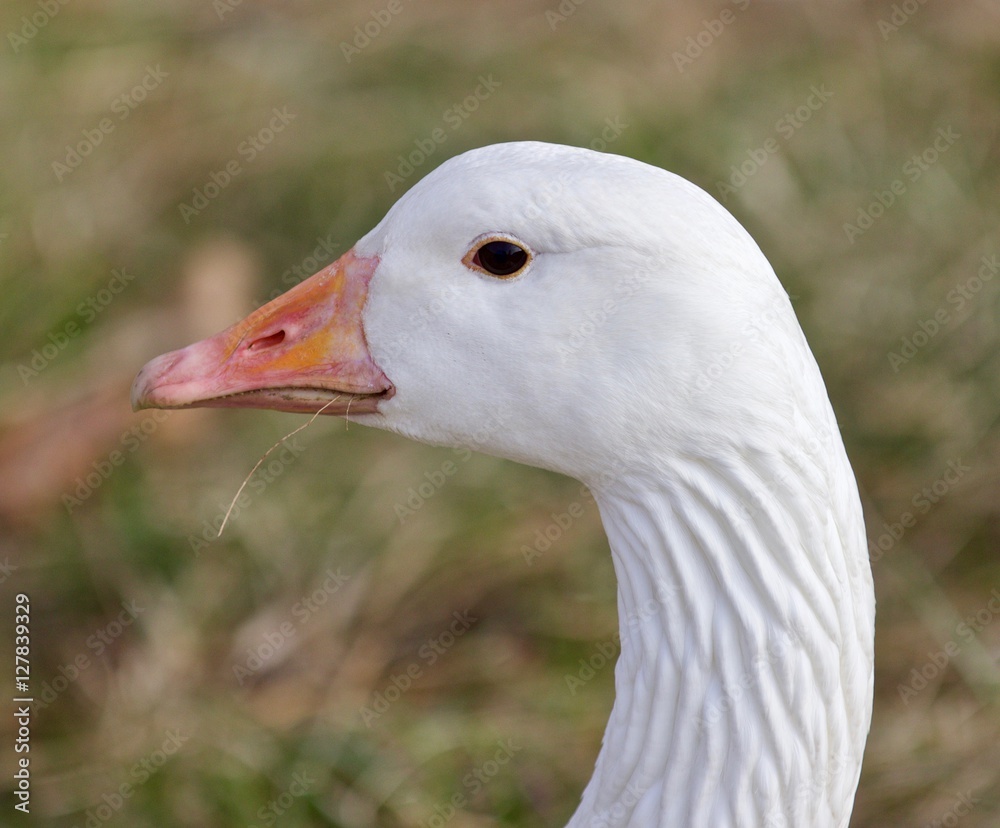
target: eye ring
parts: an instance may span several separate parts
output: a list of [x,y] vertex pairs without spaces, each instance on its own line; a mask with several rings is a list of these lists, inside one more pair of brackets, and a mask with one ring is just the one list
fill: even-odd
[[491,277],[504,280],[515,278],[525,271],[533,259],[533,254],[525,244],[512,236],[496,233],[480,236],[472,245],[462,261],[468,267]]

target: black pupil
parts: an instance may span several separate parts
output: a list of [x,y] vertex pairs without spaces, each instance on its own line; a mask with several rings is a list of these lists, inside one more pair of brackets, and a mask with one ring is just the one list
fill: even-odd
[[522,268],[526,262],[528,257],[527,252],[517,245],[507,241],[498,240],[489,242],[480,247],[477,253],[480,265],[491,274],[499,276],[506,276],[514,273]]

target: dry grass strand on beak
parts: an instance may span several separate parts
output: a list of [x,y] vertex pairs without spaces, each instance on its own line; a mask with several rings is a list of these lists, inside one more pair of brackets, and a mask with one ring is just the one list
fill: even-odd
[[341,395],[337,395],[314,413],[308,421],[282,437],[263,454],[245,478],[232,500],[219,529],[216,539],[220,538],[239,497],[253,475],[271,452],[291,437],[310,426],[323,412],[327,408],[339,399]]

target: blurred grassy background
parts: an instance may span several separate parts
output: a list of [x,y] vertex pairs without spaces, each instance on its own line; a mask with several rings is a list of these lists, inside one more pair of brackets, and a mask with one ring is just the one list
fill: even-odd
[[[610,666],[573,693],[565,683],[616,631],[613,574],[596,511],[576,482],[490,458],[432,449],[339,421],[319,420],[256,476],[222,540],[201,544],[258,456],[303,418],[258,412],[130,413],[127,385],[146,359],[216,331],[348,249],[406,188],[448,157],[485,143],[530,138],[601,147],[677,171],[723,199],[759,242],[788,289],[826,377],[865,499],[879,601],[877,704],[853,826],[996,825],[1000,816],[1000,558],[1000,429],[998,227],[1000,92],[1000,9],[995,2],[737,3],[461,2],[172,2],[54,1],[3,5],[0,52],[0,325],[0,571],[3,617],[11,620],[17,591],[31,595],[34,711],[32,818],[12,811],[13,717],[0,716],[3,824],[171,826],[543,826],[564,824],[591,770],[613,694]],[[574,503],[585,513],[528,566],[522,549]],[[386,179],[436,129],[445,138],[401,185]],[[215,191],[219,171],[235,160],[240,174]],[[288,120],[280,133],[263,133],[277,108]],[[3,634],[0,654],[11,665],[12,634]],[[214,197],[192,215],[196,190]]]

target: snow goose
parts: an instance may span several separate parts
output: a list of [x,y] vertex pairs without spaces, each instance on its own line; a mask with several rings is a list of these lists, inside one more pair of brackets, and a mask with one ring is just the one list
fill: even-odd
[[745,229],[708,194],[680,177],[629,158],[526,141],[474,149],[443,164],[398,200],[380,224],[337,261],[217,336],[154,359],[142,369],[133,386],[133,407],[246,407],[337,414],[439,446],[474,445],[485,452],[577,477],[593,490],[608,535],[618,582],[621,651],[615,669],[616,698],[591,781],[569,826],[635,828],[845,828],[852,810],[872,706],[874,599],[858,491],[819,370],[773,269]]

